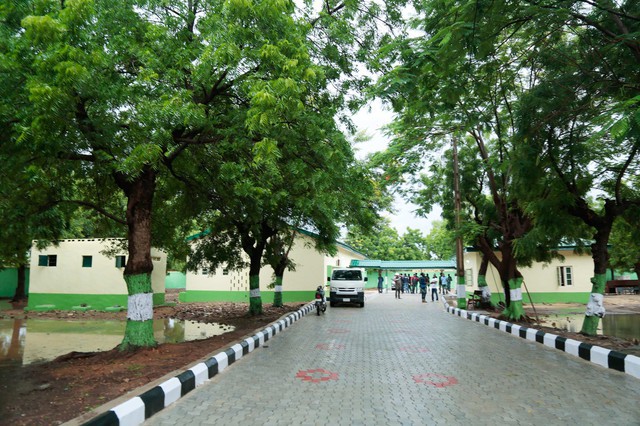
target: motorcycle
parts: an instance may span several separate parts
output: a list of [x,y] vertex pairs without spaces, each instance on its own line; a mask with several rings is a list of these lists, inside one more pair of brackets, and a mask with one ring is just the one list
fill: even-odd
[[316,292],[315,297],[315,305],[317,312],[318,317],[321,313],[325,313],[327,308],[326,299],[324,291],[321,286],[319,286]]

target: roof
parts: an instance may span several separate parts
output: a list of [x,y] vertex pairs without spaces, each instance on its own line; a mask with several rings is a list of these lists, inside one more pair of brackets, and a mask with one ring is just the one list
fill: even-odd
[[[345,243],[336,240],[335,243],[336,245],[361,256],[365,257],[367,256],[363,253],[350,246]],[[206,236],[212,232],[208,229],[201,232],[187,237],[185,241],[192,241]],[[306,235],[313,238],[317,238],[320,236],[313,232],[299,228],[296,230],[301,234]]]
[[373,269],[407,270],[426,269],[456,269],[456,262],[454,258],[449,260],[431,260],[409,261],[393,261],[371,260],[352,260],[349,267],[359,267]]

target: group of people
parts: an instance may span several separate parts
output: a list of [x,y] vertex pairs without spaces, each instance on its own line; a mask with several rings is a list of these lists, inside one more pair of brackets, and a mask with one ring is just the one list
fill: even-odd
[[[429,274],[420,273],[420,276],[416,272],[412,277],[407,274],[395,274],[394,278],[395,298],[401,299],[401,294],[406,293],[415,294],[419,288],[422,298],[422,303],[426,303],[427,286],[431,291],[431,297],[433,302],[438,301],[438,294],[445,294],[450,293],[452,278],[449,273],[446,277],[442,271],[438,277],[435,273],[430,279]],[[378,279],[378,290],[381,294],[384,280],[381,274]]]

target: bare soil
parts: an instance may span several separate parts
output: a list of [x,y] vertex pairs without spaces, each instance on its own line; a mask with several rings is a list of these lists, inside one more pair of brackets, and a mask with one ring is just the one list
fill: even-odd
[[[54,425],[63,423],[130,392],[132,397],[140,393],[136,389],[165,376],[172,377],[183,371],[185,366],[212,355],[284,316],[303,307],[302,303],[288,304],[281,308],[263,304],[264,314],[256,316],[248,316],[248,304],[232,303],[190,303],[156,308],[153,316],[157,318],[173,318],[235,326],[234,331],[206,339],[174,344],[162,344],[155,348],[123,353],[115,349],[109,351],[86,353],[72,352],[49,362],[14,368],[0,368],[0,425]],[[71,317],[69,312],[56,311],[34,313],[15,309],[0,312],[0,318],[57,318],[85,320],[90,319],[126,319],[126,313],[89,312],[75,312]]]
[[[580,333],[566,331],[553,326],[553,322],[549,325],[541,325],[537,320],[547,323],[546,317],[559,315],[585,315],[585,304],[570,303],[544,304],[524,305],[527,318],[521,321],[508,321],[516,324],[541,330],[546,332],[609,349],[636,356],[640,356],[640,339],[625,339],[607,335],[587,336]],[[640,314],[640,295],[605,295],[604,304],[607,315],[626,314]],[[489,315],[495,318],[502,319],[499,311],[484,311]]]
[[[8,369],[0,368],[0,424],[20,425],[50,425],[61,424],[108,402],[129,393],[134,396],[140,393],[139,388],[166,376],[171,377],[184,370],[186,366],[214,354],[260,329],[290,312],[298,310],[303,304],[287,304],[281,309],[264,304],[264,314],[251,317],[247,315],[248,308],[247,304],[227,303],[190,303],[156,308],[153,315],[157,318],[172,318],[230,325],[235,327],[235,331],[206,339],[176,344],[162,344],[156,348],[123,353],[116,350],[91,353],[72,352],[49,362]],[[590,337],[549,327],[542,327],[532,322],[524,321],[520,324],[607,348],[640,356],[640,342],[605,336]],[[86,312],[24,312],[21,306],[14,306],[13,310],[0,311],[0,318],[52,318],[85,320],[90,319],[126,319],[126,313]],[[622,295],[605,297],[605,306],[609,314],[622,313],[640,313],[640,295]],[[585,305],[573,304],[535,305],[538,317],[559,313],[584,313]],[[526,306],[527,315],[533,319],[536,315],[531,307]],[[176,292],[170,292],[167,297],[168,301],[175,300]],[[498,318],[499,312],[487,312]]]

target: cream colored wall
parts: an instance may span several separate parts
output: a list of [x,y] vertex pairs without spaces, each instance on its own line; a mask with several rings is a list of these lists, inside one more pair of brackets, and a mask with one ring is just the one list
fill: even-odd
[[[323,270],[325,274],[328,266],[344,268],[349,267],[351,260],[363,260],[367,258],[359,253],[354,252],[340,245],[337,245],[337,251],[336,255],[332,256],[325,256],[324,263],[324,268]],[[325,280],[326,282],[326,275]]]
[[[41,250],[37,249],[34,245],[31,251],[30,268],[30,293],[80,294],[127,294],[126,284],[123,278],[124,268],[115,268],[115,258],[109,258],[99,252],[108,247],[110,243],[118,241],[117,239],[72,239],[60,241],[59,246],[50,246]],[[164,293],[164,283],[166,272],[166,254],[160,250],[152,249],[151,254],[154,268],[152,274],[152,286],[154,293]],[[38,266],[39,255],[57,255],[57,266],[53,267],[45,266]],[[92,267],[82,267],[83,256],[92,256]],[[117,254],[128,256],[125,250]]]
[[[524,281],[530,292],[541,293],[551,293],[556,292],[569,293],[573,292],[580,293],[592,291],[590,279],[593,275],[593,265],[592,258],[588,255],[579,255],[570,250],[561,250],[560,254],[564,256],[564,260],[555,259],[548,264],[535,263],[530,267],[520,268]],[[478,251],[464,254],[464,263],[465,269],[471,269],[473,276],[473,286],[468,286],[472,290],[477,288],[477,279],[481,261],[481,256]],[[573,278],[573,286],[562,286],[558,285],[557,270],[558,266],[572,266]],[[492,292],[496,292],[501,288],[499,275],[496,269],[490,265],[486,275],[487,282]]]
[[[295,271],[286,271],[284,275],[283,291],[312,291],[319,285],[326,283],[326,265],[338,266],[347,267],[352,259],[365,259],[360,255],[352,252],[338,245],[338,251],[335,256],[329,257],[316,251],[311,237],[304,235],[298,235],[295,240],[294,245],[290,253],[290,257],[295,264]],[[219,268],[212,274],[206,275],[202,274],[202,267],[196,273],[189,271],[186,275],[186,290],[191,291],[249,291],[249,281],[248,268],[238,271],[229,271],[228,275],[223,275],[223,268]],[[265,291],[274,291],[266,287],[274,280],[272,267],[265,266],[261,269],[260,278],[260,290]]]

